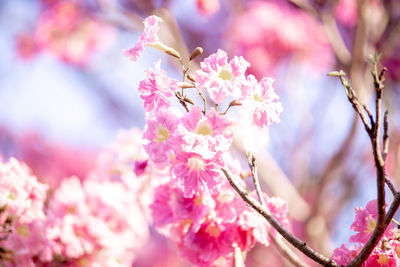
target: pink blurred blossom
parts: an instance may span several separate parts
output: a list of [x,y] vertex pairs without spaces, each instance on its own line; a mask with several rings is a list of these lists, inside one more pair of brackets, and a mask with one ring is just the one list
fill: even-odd
[[43,209],[47,191],[47,186],[37,181],[36,177],[31,175],[30,171],[26,166],[12,157],[7,163],[0,162],[0,202],[4,210],[0,217],[0,224],[4,224],[8,218],[11,222],[11,231],[4,240],[0,240],[0,246],[12,251],[12,262],[2,262],[7,266],[35,266],[33,259],[41,255],[46,241],[44,237],[44,226],[45,214]]
[[224,39],[226,48],[233,53],[242,55],[251,63],[250,72],[259,77],[261,77],[274,71],[281,64],[292,59],[305,63],[314,70],[323,72],[333,65],[334,59],[329,42],[322,28],[311,15],[304,12],[293,7],[285,1],[272,0],[274,1],[250,1],[242,13],[234,17]]
[[207,16],[210,16],[216,13],[220,8],[219,0],[196,0],[196,5],[200,13]]
[[88,13],[82,5],[75,1],[58,1],[45,8],[41,14],[36,26],[34,33],[35,42],[41,49],[52,53],[67,63],[71,63],[80,66],[86,66],[95,52],[108,45],[113,38],[111,28],[104,24]]

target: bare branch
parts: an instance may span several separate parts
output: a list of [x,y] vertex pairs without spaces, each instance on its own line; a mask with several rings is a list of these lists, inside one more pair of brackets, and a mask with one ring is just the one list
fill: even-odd
[[388,112],[386,109],[384,116],[383,127],[384,131],[383,136],[383,156],[382,154],[383,160],[386,160],[387,152],[388,154],[389,145],[388,124]]
[[[331,76],[337,76],[339,77],[344,88],[349,101],[352,104],[353,108],[359,116],[361,120],[364,125],[365,129],[369,135],[370,137],[372,133],[372,127],[374,127],[374,125],[371,112],[369,110],[365,105],[361,103],[346,77],[346,73],[343,71],[338,71],[340,72],[336,75],[336,72],[334,75],[330,74]],[[371,121],[367,121],[366,112],[368,116]]]
[[244,201],[248,204],[256,211],[266,219],[274,229],[278,232],[291,244],[311,259],[320,264],[327,266],[338,266],[334,261],[320,254],[307,246],[306,242],[299,239],[292,234],[280,224],[278,220],[271,215],[269,211],[259,204],[254,198],[250,196],[248,192],[235,182],[226,169],[222,169],[222,171],[227,178],[229,182],[232,186],[238,193]]
[[248,164],[250,168],[252,175],[253,181],[255,188],[259,201],[260,204],[265,208],[267,208],[262,192],[259,181],[258,176],[256,161],[255,157],[251,153],[247,153]]
[[389,179],[387,175],[385,177],[385,182],[388,186],[394,197],[397,193],[398,193],[390,179]]
[[275,245],[280,253],[295,266],[298,267],[309,267],[309,265],[301,261],[299,257],[286,245],[280,236],[273,235],[270,233],[269,235],[272,241]]

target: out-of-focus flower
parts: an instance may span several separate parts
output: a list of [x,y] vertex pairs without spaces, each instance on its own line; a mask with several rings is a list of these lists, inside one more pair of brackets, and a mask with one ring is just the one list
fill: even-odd
[[[138,249],[142,246],[148,237],[147,222],[136,202],[135,196],[121,182],[101,182],[96,180],[88,179],[82,183],[76,178],[70,178],[64,180],[59,188],[54,193],[54,197],[50,200],[46,230],[46,235],[50,242],[49,248],[53,256],[52,261],[56,261],[60,257],[68,261],[77,263],[85,261],[94,266],[104,264],[108,266],[131,266]],[[74,192],[74,197],[67,193]]]
[[335,11],[335,17],[344,25],[352,27],[356,25],[357,21],[357,0],[339,0],[335,7],[334,13]]
[[207,16],[210,16],[216,13],[220,8],[219,0],[196,0],[196,5],[200,13]]
[[40,51],[40,48],[35,39],[32,33],[21,33],[16,36],[16,50],[20,58],[24,60],[29,60],[36,56]]
[[33,259],[36,257],[41,257],[43,252],[45,242],[44,233],[44,225],[45,215],[43,209],[47,191],[47,186],[38,182],[36,177],[32,176],[28,168],[16,160],[12,158],[6,163],[0,163],[0,198],[1,208],[0,225],[8,224],[11,231],[0,242],[0,246],[5,249],[1,251],[9,250],[12,251],[10,262],[5,262],[5,266],[14,266],[13,264],[20,266],[35,266]]
[[322,28],[309,14],[294,8],[284,1],[251,1],[242,13],[234,18],[229,29],[224,39],[225,45],[229,51],[242,55],[251,63],[250,72],[259,77],[269,74],[276,69],[277,66],[291,58],[303,62],[312,66],[312,70],[325,70],[333,64],[333,56],[329,42]]
[[38,21],[33,35],[36,44],[44,51],[50,52],[66,62],[82,66],[87,65],[95,51],[109,44],[112,34],[111,28],[97,20],[91,15],[85,11],[84,7],[75,1],[59,1],[48,6],[42,13]]

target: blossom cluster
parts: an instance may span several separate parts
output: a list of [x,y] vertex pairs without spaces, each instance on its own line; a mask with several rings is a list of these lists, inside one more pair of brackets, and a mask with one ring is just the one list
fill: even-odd
[[[357,256],[368,240],[375,228],[377,221],[377,200],[373,200],[367,203],[366,208],[355,208],[355,219],[350,229],[357,233],[350,237],[349,241],[353,243],[349,247],[342,243],[342,246],[334,250],[333,254],[331,258],[341,265],[345,265],[349,263]],[[374,249],[368,259],[361,265],[367,267],[378,266],[385,266],[392,267],[399,266],[400,262],[400,231],[391,223],[387,228],[384,234],[378,244]]]
[[53,266],[62,264],[66,266],[131,266],[136,255],[148,238],[148,212],[152,194],[152,174],[147,165],[147,157],[140,143],[140,130],[120,132],[118,140],[114,145],[99,156],[97,166],[85,177],[67,177],[54,184],[51,188],[40,182],[32,175],[27,167],[13,158],[9,162],[0,164],[0,196],[2,205],[0,214],[2,230],[0,245],[2,249],[1,262],[5,266]]
[[[332,65],[334,60],[329,42],[327,36],[322,28],[311,15],[304,11],[295,8],[286,1],[273,0],[271,1],[249,1],[244,10],[232,20],[228,33],[224,39],[226,48],[230,51],[238,54],[242,54],[252,62],[250,71],[259,77],[271,72],[275,69],[277,65],[287,63],[288,57],[312,67],[312,71],[319,69],[326,70]],[[279,21],[279,27],[275,24]]]
[[108,45],[112,33],[111,28],[102,22],[89,12],[83,3],[77,1],[65,0],[58,0],[56,1],[42,1],[42,9],[34,29],[18,35],[16,40],[17,50],[21,58],[26,59],[30,59],[42,51],[48,52],[65,62],[80,66],[85,66],[89,63],[95,52]]
[[[184,78],[183,82],[178,82],[161,69],[161,61],[156,61],[155,70],[150,69],[146,71],[144,80],[140,82],[138,89],[146,112],[146,126],[143,134],[144,148],[149,158],[148,164],[164,176],[155,190],[154,200],[151,205],[152,217],[156,228],[176,243],[182,255],[198,266],[226,266],[232,263],[234,247],[238,247],[244,252],[249,251],[257,241],[265,245],[269,245],[269,234],[275,233],[262,217],[246,205],[229,184],[221,171],[222,168],[229,169],[236,178],[245,176],[239,162],[232,158],[230,151],[234,135],[232,128],[233,122],[225,116],[230,107],[241,106],[241,116],[260,129],[268,128],[271,124],[279,122],[279,115],[283,109],[278,96],[274,91],[272,78],[263,78],[259,81],[252,75],[245,75],[250,64],[243,57],[234,57],[229,60],[226,51],[220,50],[200,62],[200,69],[193,73],[188,81]],[[126,50],[125,55],[135,61],[139,59],[146,45],[168,53],[174,50],[173,57],[181,57],[176,51],[161,43],[157,35],[161,19],[155,16],[150,16],[144,20],[145,29],[139,40],[132,49]],[[284,225],[289,227],[286,204],[282,199],[265,197],[266,203],[272,214]],[[196,90],[203,99],[203,106],[198,106],[186,96],[186,90]],[[185,108],[185,113],[173,106],[173,99],[175,95]],[[237,180],[244,187],[248,186],[243,180]],[[226,106],[225,112],[218,111],[222,106]],[[197,49],[192,56],[202,50]],[[208,104],[204,91],[208,97]]]

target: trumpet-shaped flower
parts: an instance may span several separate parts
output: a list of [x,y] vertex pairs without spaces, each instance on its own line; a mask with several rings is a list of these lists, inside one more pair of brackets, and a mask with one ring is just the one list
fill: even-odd
[[144,145],[144,147],[150,158],[150,159],[157,167],[162,168],[168,165],[171,156],[173,152],[175,141],[174,133],[178,126],[179,120],[177,116],[170,111],[166,110],[159,110],[154,117],[150,117],[147,121],[147,127],[143,135],[144,139],[148,141],[148,144]]
[[264,77],[259,83],[253,75],[249,75],[247,78],[248,83],[242,86],[242,100],[243,106],[252,117],[254,123],[260,127],[266,127],[274,123],[280,122],[279,116],[283,109],[282,105],[277,94],[274,91],[272,85],[274,81],[272,78],[268,78]]
[[177,81],[168,77],[165,71],[160,68],[161,60],[160,60],[155,63],[156,70],[154,71],[150,69],[146,71],[146,78],[140,82],[138,90],[139,90],[140,96],[144,101],[143,105],[146,112],[156,111],[162,108],[168,108],[170,105],[170,100],[169,98],[173,96],[174,92],[178,89],[177,85]]
[[201,69],[195,73],[196,81],[200,89],[206,90],[213,101],[218,104],[224,101],[230,96],[236,96],[240,91],[241,84],[245,81],[245,72],[250,65],[243,57],[235,57],[228,62],[228,58],[226,52],[220,49],[216,53],[211,55],[202,62],[200,63]]

